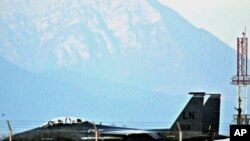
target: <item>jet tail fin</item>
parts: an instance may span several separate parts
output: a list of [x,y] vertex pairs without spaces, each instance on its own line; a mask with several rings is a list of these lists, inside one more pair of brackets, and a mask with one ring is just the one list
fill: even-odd
[[203,125],[202,129],[203,133],[215,133],[215,135],[218,135],[219,131],[219,125],[220,113],[220,109],[221,95],[219,94],[212,94],[208,99],[205,104],[203,108],[203,116],[202,121]]
[[203,92],[193,92],[188,94],[194,95],[192,96],[188,103],[182,111],[178,117],[175,121],[170,129],[172,131],[178,131],[178,127],[177,124],[178,122],[182,131],[202,131],[202,125],[203,105],[205,93]]

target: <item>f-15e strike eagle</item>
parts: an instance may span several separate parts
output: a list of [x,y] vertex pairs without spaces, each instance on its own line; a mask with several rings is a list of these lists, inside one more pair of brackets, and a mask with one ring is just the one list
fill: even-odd
[[[171,141],[180,140],[181,137],[183,141],[212,141],[215,139],[219,139],[226,138],[225,136],[219,135],[220,104],[220,94],[211,94],[207,100],[204,105],[204,98],[206,94],[203,92],[192,92],[191,94],[192,96],[185,108],[182,111],[175,121],[169,129],[150,129],[146,130],[140,129],[128,128],[96,124],[88,121],[84,121],[80,119],[72,119],[68,117],[64,119],[59,119],[55,121],[49,121],[46,125],[20,133],[16,134],[12,136],[12,141],[88,141],[92,140],[119,141],[157,141],[155,140],[164,141]],[[3,140],[5,141],[10,140],[7,138]]]

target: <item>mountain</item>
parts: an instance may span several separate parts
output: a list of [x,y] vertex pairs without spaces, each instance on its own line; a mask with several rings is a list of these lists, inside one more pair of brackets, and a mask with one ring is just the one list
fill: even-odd
[[113,121],[135,121],[148,122],[163,121],[171,124],[189,97],[187,93],[191,91],[201,91],[222,93],[222,123],[229,124],[232,120],[236,89],[230,85],[230,79],[235,70],[235,51],[206,30],[195,27],[173,10],[153,0],[106,1],[101,3],[97,0],[85,1],[45,1],[41,0],[33,1],[14,1],[1,1],[0,22],[0,44],[1,106],[7,118],[19,120],[27,119],[32,120],[46,120],[50,117],[71,114],[78,116],[87,117],[98,120]]

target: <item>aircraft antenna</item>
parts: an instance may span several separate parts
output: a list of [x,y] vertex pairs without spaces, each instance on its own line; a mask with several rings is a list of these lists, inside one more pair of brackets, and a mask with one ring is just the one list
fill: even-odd
[[92,125],[93,125],[95,132],[95,141],[98,141],[98,128],[96,126],[95,122],[93,121]]
[[182,132],[179,122],[177,122],[177,125],[179,133],[179,141],[182,141]]
[[234,116],[236,120],[238,125],[244,124],[248,124],[249,119],[248,116],[249,116],[247,113],[247,87],[250,83],[250,78],[248,74],[248,39],[246,36],[246,28],[245,26],[245,30],[242,34],[242,36],[241,38],[237,38],[237,74],[232,77],[231,85],[232,84],[237,86],[237,102],[236,106],[237,114]]
[[9,130],[9,141],[12,141],[12,130],[9,120],[7,120],[7,122]]

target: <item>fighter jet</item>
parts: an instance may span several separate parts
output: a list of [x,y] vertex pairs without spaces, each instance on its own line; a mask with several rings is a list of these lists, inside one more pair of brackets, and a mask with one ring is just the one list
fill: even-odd
[[[116,141],[178,141],[181,139],[184,141],[212,141],[215,139],[221,139],[227,137],[225,136],[219,135],[220,104],[220,94],[211,94],[204,105],[204,98],[207,94],[203,92],[192,92],[191,94],[192,96],[185,108],[182,111],[171,127],[170,129],[148,129],[148,130],[120,127],[98,124],[85,120],[78,118],[67,117],[63,119],[58,119],[49,121],[48,123],[40,127],[16,134],[12,136],[12,141],[91,141],[95,140]],[[7,138],[3,141],[7,141],[10,139]]]

